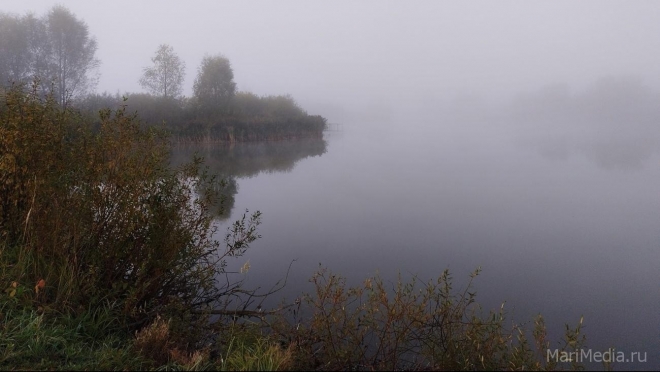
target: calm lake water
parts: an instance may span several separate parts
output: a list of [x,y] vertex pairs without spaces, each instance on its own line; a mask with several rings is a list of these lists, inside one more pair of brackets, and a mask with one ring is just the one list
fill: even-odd
[[537,313],[544,314],[551,339],[559,340],[566,323],[574,327],[582,315],[589,348],[604,350],[611,346],[625,352],[647,352],[647,364],[617,364],[616,369],[654,369],[660,367],[660,178],[659,155],[654,143],[639,145],[635,138],[599,137],[577,131],[561,135],[486,125],[469,126],[451,125],[440,128],[431,121],[409,122],[394,119],[387,121],[345,121],[340,131],[326,133],[325,140],[242,145],[202,150],[217,173],[234,176],[237,184],[230,221],[239,218],[245,209],[262,211],[261,239],[252,244],[250,251],[235,264],[251,263],[246,286],[267,288],[283,277],[293,259],[288,285],[271,301],[276,304],[283,296],[290,300],[312,289],[308,279],[320,264],[356,283],[377,273],[388,280],[415,275],[424,280],[434,279],[448,268],[454,276],[457,290],[467,282],[468,274],[479,266],[484,270],[476,280],[477,298],[486,311],[499,308],[503,301],[512,320],[529,324]]

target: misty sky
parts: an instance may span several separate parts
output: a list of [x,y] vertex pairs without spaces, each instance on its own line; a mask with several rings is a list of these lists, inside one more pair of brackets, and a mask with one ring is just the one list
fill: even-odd
[[[59,2],[87,23],[99,46],[97,54],[102,63],[98,91],[121,92],[143,91],[137,82],[159,44],[168,42],[186,62],[187,70],[184,93],[190,95],[197,68],[204,54],[221,53],[231,60],[238,88],[261,94],[290,94],[303,105],[395,106],[402,102],[431,102],[469,95],[501,99],[520,91],[534,90],[548,84],[565,83],[575,89],[580,89],[604,76],[636,76],[655,88],[660,87],[660,1],[563,1],[541,2],[505,1],[460,2],[420,1],[335,1],[331,2],[299,1],[258,2],[248,1],[102,1],[72,0]],[[0,0],[0,11],[23,14],[29,10],[40,16],[57,2],[50,0]]]

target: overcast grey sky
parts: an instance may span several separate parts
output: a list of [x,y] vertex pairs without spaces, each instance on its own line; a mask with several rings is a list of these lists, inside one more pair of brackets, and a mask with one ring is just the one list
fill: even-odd
[[[398,102],[418,101],[422,95],[427,103],[462,95],[483,95],[489,98],[503,98],[522,90],[533,90],[547,84],[564,83],[578,89],[604,76],[633,75],[656,87],[660,86],[660,1],[554,1],[550,2],[506,1],[455,2],[427,1],[288,1],[266,2],[242,1],[103,1],[71,0],[59,2],[88,24],[90,31],[98,40],[98,57],[101,61],[99,91],[120,92],[141,91],[138,80],[160,43],[169,43],[186,62],[187,70],[184,93],[190,95],[198,64],[205,54],[223,53],[232,63],[238,88],[261,94],[290,94],[303,105],[321,103],[332,105],[393,105]],[[29,10],[41,15],[58,2],[50,0],[0,0],[0,11],[23,14]]]

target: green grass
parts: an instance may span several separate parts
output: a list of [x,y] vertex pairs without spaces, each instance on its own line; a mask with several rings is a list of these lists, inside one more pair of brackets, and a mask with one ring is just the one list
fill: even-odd
[[224,330],[223,335],[219,342],[220,355],[215,362],[217,369],[223,371],[268,371],[287,370],[293,367],[293,353],[294,349],[293,344],[286,348],[284,348],[277,342],[275,338],[264,335],[258,325],[249,323],[247,324],[234,324]]
[[5,298],[0,304],[0,369],[7,370],[90,370],[141,369],[149,366],[149,362],[131,349],[130,335],[120,335],[116,330],[110,329],[106,326],[115,322],[105,318],[103,311],[87,312],[77,317],[32,310],[18,306]]

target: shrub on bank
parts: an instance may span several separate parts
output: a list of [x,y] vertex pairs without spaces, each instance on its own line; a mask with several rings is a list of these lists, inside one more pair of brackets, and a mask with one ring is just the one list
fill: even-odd
[[586,340],[581,330],[582,319],[574,329],[567,326],[564,338],[554,346],[547,340],[545,324],[541,315],[536,319],[532,331],[513,323],[507,324],[504,306],[497,310],[484,313],[476,301],[476,293],[472,287],[472,279],[476,278],[480,270],[474,272],[467,287],[460,291],[454,291],[450,274],[446,271],[434,281],[421,283],[416,279],[386,283],[378,276],[367,278],[361,285],[348,286],[345,279],[322,268],[311,279],[315,291],[305,295],[296,307],[268,322],[269,328],[293,350],[294,368],[322,370],[537,370],[582,369],[579,363],[560,363],[546,359],[546,350],[551,348],[569,352],[583,348]]
[[180,333],[200,338],[194,331],[207,322],[202,310],[215,305],[234,289],[215,282],[224,271],[224,259],[243,250],[253,239],[259,215],[237,224],[225,247],[213,239],[213,213],[208,213],[217,197],[212,188],[216,180],[200,170],[200,160],[176,169],[168,169],[169,144],[163,133],[151,128],[142,130],[137,116],[126,113],[125,108],[100,111],[98,128],[83,120],[76,112],[61,108],[50,98],[41,98],[37,88],[27,91],[21,87],[16,87],[5,94],[0,112],[0,280],[7,285],[17,283],[12,297],[35,308],[46,308],[65,314],[83,314],[89,309],[111,307],[120,327],[129,331],[139,330],[160,315],[167,314],[180,320],[172,325],[183,327]]

